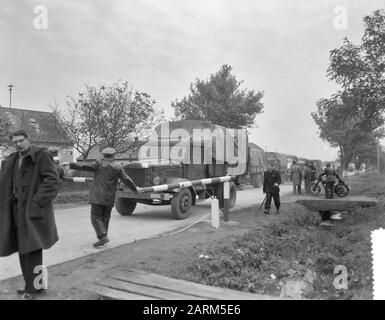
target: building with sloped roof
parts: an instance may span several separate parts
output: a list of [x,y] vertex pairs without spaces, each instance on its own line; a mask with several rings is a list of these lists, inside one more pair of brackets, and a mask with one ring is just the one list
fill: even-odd
[[[117,148],[117,152],[115,156],[115,160],[123,164],[129,162],[138,160],[138,156],[140,147],[144,145],[149,140],[147,139],[143,140],[139,140],[138,137],[135,137],[134,141],[127,141]],[[83,156],[79,156],[76,161],[84,161],[88,162],[97,160],[102,158],[101,152],[106,146],[102,144],[95,145],[90,151],[87,157],[87,159],[83,160]]]
[[[48,148],[51,147],[56,149],[58,158],[60,163],[65,162],[72,162],[73,160],[74,151],[73,144],[66,134],[59,119],[54,112],[47,112],[14,108],[0,107],[0,119],[8,123],[10,132],[11,131],[22,129],[26,131],[32,144]],[[0,145],[9,141],[9,136],[2,136],[0,139]],[[5,152],[0,150],[0,158],[3,158],[9,151]]]

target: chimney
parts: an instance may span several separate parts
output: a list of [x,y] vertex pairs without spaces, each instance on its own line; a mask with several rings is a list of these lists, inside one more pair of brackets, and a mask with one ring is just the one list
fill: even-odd
[[136,143],[138,143],[139,139],[138,136],[135,136],[134,141]]

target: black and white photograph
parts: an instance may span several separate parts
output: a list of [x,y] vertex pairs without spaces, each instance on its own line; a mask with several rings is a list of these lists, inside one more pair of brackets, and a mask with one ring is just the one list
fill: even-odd
[[204,316],[240,316],[246,314],[245,301],[261,300],[385,300],[385,292],[385,68],[385,0],[65,0],[3,0],[0,9],[0,300],[130,300],[133,314],[141,318]]

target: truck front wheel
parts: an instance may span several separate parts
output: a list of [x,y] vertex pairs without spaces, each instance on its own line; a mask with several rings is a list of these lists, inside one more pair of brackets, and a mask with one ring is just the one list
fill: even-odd
[[187,188],[182,188],[181,191],[174,195],[171,202],[171,210],[173,218],[177,219],[178,220],[185,219],[189,214],[192,204],[192,196],[190,190]]
[[137,202],[127,198],[116,198],[115,203],[116,210],[117,210],[120,215],[125,216],[132,215],[132,214],[136,207]]

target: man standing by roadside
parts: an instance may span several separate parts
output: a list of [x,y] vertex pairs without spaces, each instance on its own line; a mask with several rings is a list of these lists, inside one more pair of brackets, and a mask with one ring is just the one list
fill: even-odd
[[59,164],[59,160],[57,154],[58,150],[56,148],[50,147],[49,146],[48,150],[50,154],[51,158],[53,161],[58,174],[58,176],[60,180],[63,179],[64,175],[64,170]]
[[269,163],[267,166],[267,171],[264,172],[263,194],[264,193],[266,193],[265,212],[264,210],[265,215],[270,213],[271,203],[272,198],[274,199],[274,203],[276,208],[276,213],[279,214],[280,204],[280,197],[279,193],[280,191],[279,186],[281,182],[281,177],[279,172],[275,170],[273,170],[273,166]]
[[109,242],[107,235],[112,208],[114,207],[115,196],[117,188],[118,179],[120,178],[132,191],[137,192],[137,188],[135,184],[131,179],[124,171],[121,165],[115,162],[115,148],[105,148],[102,151],[103,160],[98,160],[90,164],[79,165],[75,163],[70,163],[70,169],[85,171],[94,172],[94,179],[89,196],[89,202],[91,205],[91,222],[97,235],[98,241],[92,246],[97,247],[102,246]]
[[43,270],[43,263],[42,250],[50,248],[57,242],[58,238],[54,215],[52,200],[56,197],[58,185],[58,175],[48,151],[44,148],[30,145],[27,133],[23,130],[19,130],[12,133],[10,137],[17,150],[4,161],[0,174],[0,256],[7,256],[18,251],[21,269],[25,283],[25,288],[17,291],[22,295],[22,299],[31,300],[44,291],[41,284],[36,279]]
[[290,168],[290,177],[293,183],[293,193],[294,195],[297,191],[298,189],[298,194],[301,194],[302,173],[300,167],[297,163],[297,159],[295,156],[293,159],[293,162]]
[[312,169],[308,160],[305,161],[304,172],[303,174],[304,178],[305,190],[306,194],[310,194],[310,185],[312,177]]

